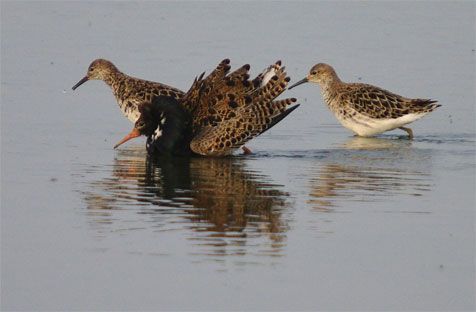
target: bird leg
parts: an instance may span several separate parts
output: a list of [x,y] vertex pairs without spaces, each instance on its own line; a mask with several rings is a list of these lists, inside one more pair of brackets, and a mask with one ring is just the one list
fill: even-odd
[[243,153],[244,155],[248,155],[252,154],[252,151],[248,148],[246,146],[242,146]]
[[404,127],[399,127],[399,129],[406,131],[408,133],[409,139],[413,139],[414,135],[413,137],[413,133],[412,129]]

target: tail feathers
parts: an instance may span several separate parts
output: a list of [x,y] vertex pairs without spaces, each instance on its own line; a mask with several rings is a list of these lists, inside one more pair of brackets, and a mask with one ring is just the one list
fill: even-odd
[[299,104],[287,109],[289,105],[296,102],[296,98],[289,98],[287,99],[265,103],[256,103],[250,107],[243,108],[241,114],[236,118],[243,119],[245,128],[246,128],[247,140],[257,136],[263,133],[275,125],[295,109],[299,106]]
[[411,102],[411,106],[413,113],[428,113],[433,111],[437,108],[441,106],[442,105],[438,104],[436,100],[428,99],[413,99]]
[[233,81],[235,80],[239,80],[248,79],[249,77],[248,73],[250,69],[250,65],[248,64],[246,64],[229,74],[225,80]]
[[250,69],[250,64],[245,64],[224,78],[220,85],[213,86],[217,95],[218,93],[225,94],[233,94],[237,97],[242,94],[249,92],[252,88],[252,84],[249,80],[250,76],[248,73]]
[[231,68],[229,59],[223,59],[218,65],[208,76],[206,79],[208,82],[212,82],[216,80],[220,80],[224,78],[228,73]]
[[[194,152],[203,155],[227,155],[234,149],[239,147],[249,140],[268,130],[297,108],[297,105],[288,110],[288,106],[296,101],[296,99],[286,99],[273,101],[284,92],[290,79],[280,61],[278,61],[253,80],[249,81],[249,64],[245,65],[220,79],[212,81],[207,77],[200,83],[198,96],[192,96],[196,110],[192,112],[192,119],[193,139],[190,146]],[[197,92],[195,89],[189,93]]]
[[[265,132],[274,126],[287,116],[293,111],[300,106],[300,104],[296,104],[278,115],[272,118],[271,122],[267,124],[265,128],[262,130],[260,134],[264,133]],[[288,99],[286,100],[290,100],[293,102],[297,101],[295,100],[297,99]]]
[[[258,89],[253,92],[252,96],[253,102],[258,101],[269,101],[275,98],[285,90],[290,79],[287,75],[283,66],[273,70],[275,74],[271,77],[265,85]],[[263,80],[264,83],[264,78],[267,78],[265,74]]]
[[261,73],[259,77],[261,78],[260,83],[260,87],[264,87],[270,80],[273,76],[278,75],[278,73],[280,70],[280,68],[283,72],[285,69],[285,67],[281,67],[281,61],[279,60],[274,64],[269,66]]
[[197,154],[215,156],[222,156],[230,154],[234,149],[238,148],[253,138],[265,132],[278,123],[298,107],[298,104],[286,110],[286,106],[297,101],[294,98],[268,103],[268,108],[259,107],[255,105],[257,107],[243,107],[235,118],[222,121],[215,126],[208,126],[202,129],[193,139],[190,145],[191,149]]
[[[189,90],[182,99],[181,103],[184,108],[193,113],[197,108],[197,104],[202,94],[210,92],[210,87],[217,83],[218,81],[222,81],[228,73],[231,68],[229,59],[223,59],[218,65],[204,80],[205,71],[200,76],[196,77],[192,85]],[[204,89],[208,88],[208,90]]]
[[275,64],[269,66],[260,73],[257,77],[252,80],[253,86],[256,88],[265,86],[268,82],[277,72],[281,66],[281,61],[279,60],[275,62]]

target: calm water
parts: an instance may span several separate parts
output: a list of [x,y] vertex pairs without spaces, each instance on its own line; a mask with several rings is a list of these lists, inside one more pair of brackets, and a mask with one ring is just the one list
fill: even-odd
[[[475,83],[475,2],[404,2],[382,3],[352,2],[196,2],[1,2],[1,310],[429,310],[475,310],[475,226],[476,186]],[[71,86],[84,76],[89,62],[98,56],[110,59],[126,73],[188,89],[196,74],[210,70],[223,58],[230,57],[235,68],[249,62],[255,73],[281,58],[294,82],[302,78],[313,64],[322,61],[333,64],[343,80],[374,83],[406,96],[438,99],[443,107],[413,125],[416,138],[410,142],[398,130],[375,138],[356,138],[339,125],[321,101],[318,86],[304,85],[285,94],[297,97],[302,106],[269,132],[247,144],[255,154],[222,159],[186,158],[147,160],[143,138],[114,151],[112,147],[132,126],[120,113],[110,92],[102,82],[89,82],[72,93]]]

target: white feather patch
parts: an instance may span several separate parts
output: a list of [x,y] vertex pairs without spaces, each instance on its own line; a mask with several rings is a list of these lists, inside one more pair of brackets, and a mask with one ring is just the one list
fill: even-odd
[[153,140],[157,140],[158,138],[162,136],[162,131],[160,127],[160,125],[154,132],[154,134],[152,136]]
[[270,80],[272,77],[276,75],[276,65],[272,65],[263,71],[263,79],[260,86],[261,87],[265,86]]

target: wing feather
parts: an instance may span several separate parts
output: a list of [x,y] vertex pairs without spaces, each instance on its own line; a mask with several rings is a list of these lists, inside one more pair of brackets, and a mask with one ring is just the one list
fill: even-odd
[[363,84],[349,84],[345,87],[349,90],[341,90],[339,97],[340,102],[348,108],[359,113],[375,119],[381,119],[398,118],[410,114],[428,113],[441,105],[435,104],[437,101],[426,99],[411,99],[403,97],[386,90],[371,85]]

